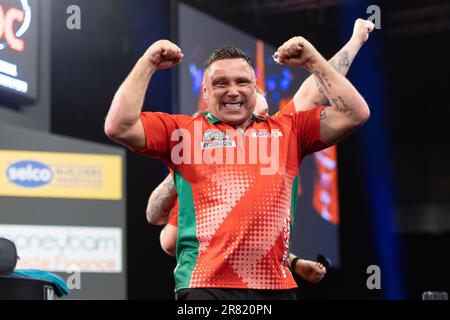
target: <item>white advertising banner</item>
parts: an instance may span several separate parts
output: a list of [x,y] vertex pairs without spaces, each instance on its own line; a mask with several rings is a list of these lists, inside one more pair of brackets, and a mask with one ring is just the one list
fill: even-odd
[[122,273],[123,258],[122,251],[122,228],[92,227],[54,226],[0,225],[0,236],[11,240],[16,244],[19,260],[16,269],[36,269],[54,272],[71,272],[76,269],[82,272],[105,273]]

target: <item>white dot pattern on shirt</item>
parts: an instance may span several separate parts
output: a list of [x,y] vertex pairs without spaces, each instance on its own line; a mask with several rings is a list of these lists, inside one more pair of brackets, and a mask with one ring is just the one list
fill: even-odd
[[215,167],[214,174],[209,174],[209,182],[202,191],[196,200],[197,220],[197,237],[200,243],[200,253],[207,248],[211,239],[221,224],[225,219],[229,213],[248,190],[254,179],[248,170],[244,166],[237,168],[232,166]]
[[[284,278],[286,266],[280,265],[277,258],[271,250],[272,250],[278,238],[282,237],[283,242],[290,239],[285,237],[285,231],[286,221],[290,224],[290,215],[291,193],[289,179],[292,183],[292,176],[287,174],[279,177],[275,181],[266,185],[267,194],[261,195],[261,201],[255,201],[250,203],[245,219],[240,220],[239,224],[233,225],[233,230],[230,230],[234,235],[237,240],[227,246],[228,250],[224,253],[233,269],[243,280],[250,288],[259,289],[282,289],[284,282],[280,281]],[[247,230],[245,238],[242,230]]]
[[[248,288],[261,289],[283,289],[285,284],[283,280],[289,272],[289,265],[284,261],[280,264],[279,253],[275,254],[272,250],[277,240],[281,238],[283,251],[288,250],[291,200],[291,187],[295,174],[295,170],[287,170],[284,174],[273,177],[265,187],[266,192],[260,195],[256,201],[251,201],[246,210],[227,231],[227,236],[220,249],[221,254],[234,272]],[[259,172],[251,170],[246,166],[213,168],[209,166],[209,171],[203,173],[210,177],[208,187],[196,198],[197,220],[197,231],[200,244],[200,254],[207,249],[210,241],[224,220],[240,199],[254,183]],[[229,285],[228,279],[219,271],[220,267],[212,264],[204,259],[199,259],[192,275],[190,287],[225,287]],[[282,252],[283,257],[289,252]]]

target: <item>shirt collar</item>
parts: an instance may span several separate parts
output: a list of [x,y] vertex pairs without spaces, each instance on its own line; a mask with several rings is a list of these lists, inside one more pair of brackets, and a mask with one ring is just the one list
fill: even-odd
[[[210,113],[209,112],[206,116],[207,120],[212,124],[222,123],[221,122],[221,121],[215,117]],[[255,121],[256,120],[257,122],[262,121],[266,122],[268,121],[264,118],[259,116],[257,116],[254,114],[252,114],[251,122]]]

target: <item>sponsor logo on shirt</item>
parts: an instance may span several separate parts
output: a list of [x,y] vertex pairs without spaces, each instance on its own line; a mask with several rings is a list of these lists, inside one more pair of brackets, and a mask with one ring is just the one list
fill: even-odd
[[40,162],[36,161],[21,161],[13,164],[8,167],[7,172],[7,177],[9,181],[20,186],[28,188],[32,188],[39,187],[43,185],[47,184],[51,181],[52,177],[52,172],[50,168],[46,165]]
[[236,147],[236,141],[232,140],[229,134],[219,131],[205,131],[203,135],[203,139],[205,140],[201,142],[201,150],[219,148]]
[[277,174],[279,169],[279,144],[282,134],[280,130],[261,130],[257,131],[250,129],[242,133],[234,129],[228,129],[224,132],[216,129],[203,131],[201,121],[194,121],[193,133],[183,128],[173,130],[171,137],[171,142],[177,142],[171,149],[170,155],[172,163],[176,165],[187,164],[259,164],[262,175],[270,175]]
[[202,141],[201,145],[201,149],[203,150],[207,149],[220,148],[232,147],[236,147],[236,145],[235,141],[229,140],[225,141],[212,141],[208,142]]
[[252,132],[252,137],[273,137],[278,138],[283,136],[282,132],[278,130],[275,130],[271,132]]
[[205,131],[203,137],[203,138],[206,141],[219,140],[231,140],[229,134],[219,131]]

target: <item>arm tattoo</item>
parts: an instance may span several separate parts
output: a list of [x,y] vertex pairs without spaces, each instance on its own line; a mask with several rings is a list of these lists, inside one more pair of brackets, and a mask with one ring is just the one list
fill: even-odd
[[[329,89],[332,85],[324,73],[314,69],[315,68],[311,68],[311,72],[315,75],[316,83],[320,92],[327,96],[332,107],[337,111],[343,113],[348,113],[352,111],[341,96],[336,97],[338,98],[329,97],[330,94]],[[323,115],[321,112],[321,120],[324,120],[326,117],[326,111]],[[348,54],[344,55],[349,59],[348,58]],[[342,52],[345,53],[347,52]]]
[[[332,108],[338,112],[343,113],[350,114],[352,110],[347,104],[341,96],[335,97],[331,96],[329,89],[333,87],[331,83],[324,72],[317,71],[311,64],[310,69],[311,73],[315,76],[316,82],[319,92],[326,96],[328,99]],[[340,66],[349,66],[348,52],[344,51],[339,55],[343,58],[339,61]],[[326,120],[327,116],[325,109],[321,111],[320,120]]]
[[324,91],[318,79],[315,77],[314,80],[315,78],[317,88],[318,88],[319,93],[323,94],[324,96]]
[[[344,70],[350,68],[351,61],[348,50],[343,50],[345,51],[340,52],[337,56],[329,61],[329,64],[337,71],[342,74],[344,74]],[[320,94],[326,96],[326,93],[328,93],[327,87],[324,83],[328,83],[328,87],[332,87],[324,76],[321,76],[320,72],[312,71],[315,76],[316,85]],[[333,104],[328,101],[328,97],[324,97],[322,101],[314,101],[315,105],[326,104]]]
[[351,110],[345,102],[341,96],[337,97],[339,98],[332,98],[330,102],[331,102],[331,104],[336,111],[343,113],[349,113]]
[[328,87],[332,87],[332,86],[328,79],[326,78],[325,73],[321,73],[321,72],[316,70],[312,70],[312,72],[315,76],[317,85],[319,89],[319,91],[323,94],[329,93]]
[[171,210],[177,197],[177,194],[173,180],[171,176],[167,177],[153,192],[150,197],[147,210],[147,214],[151,221],[157,221],[162,219],[166,220],[170,215]]
[[[340,72],[344,70],[349,68],[351,63],[348,51],[343,51],[339,53],[337,58],[330,60],[329,63],[336,71]],[[335,59],[339,59],[338,60],[336,63]]]

